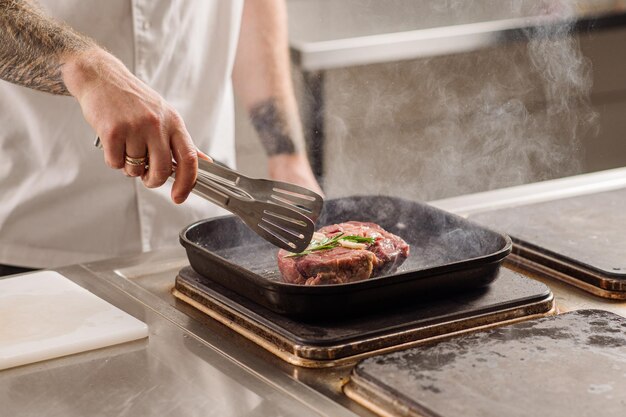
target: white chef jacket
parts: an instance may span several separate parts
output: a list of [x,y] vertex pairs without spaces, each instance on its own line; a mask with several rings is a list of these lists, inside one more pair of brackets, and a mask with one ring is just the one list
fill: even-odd
[[[197,220],[225,213],[214,205],[193,195],[184,204],[177,206],[170,199],[171,184],[155,190],[146,189],[139,179],[130,178],[105,166],[102,153],[92,145],[96,134],[85,121],[75,99],[39,92],[0,81],[0,263],[33,267],[49,267],[96,260],[178,244],[178,234],[185,225]],[[122,61],[137,76],[157,91],[181,114],[196,146],[214,158],[232,166],[234,162],[233,102],[231,76],[244,0],[39,0],[48,13],[94,39]]]

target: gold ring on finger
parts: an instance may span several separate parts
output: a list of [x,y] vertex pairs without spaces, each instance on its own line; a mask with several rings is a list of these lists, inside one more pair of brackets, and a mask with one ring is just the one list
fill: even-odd
[[125,163],[132,166],[144,166],[146,165],[147,157],[134,158],[127,155],[125,155]]

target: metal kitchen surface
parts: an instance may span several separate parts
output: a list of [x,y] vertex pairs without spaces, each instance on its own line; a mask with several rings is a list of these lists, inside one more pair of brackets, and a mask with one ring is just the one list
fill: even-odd
[[399,0],[382,2],[374,0],[289,0],[288,4],[289,20],[289,39],[294,63],[304,70],[311,71],[416,58],[471,51],[532,34],[534,29],[550,24],[574,23],[579,27],[596,29],[623,23],[626,17],[624,11],[626,4],[623,0],[608,1],[588,0],[576,0],[547,10],[545,0],[514,2],[505,2],[498,0],[487,0],[449,3],[418,0]]
[[563,199],[508,208],[474,215],[471,219],[487,226],[501,230],[511,235],[515,242],[514,259],[523,267],[553,276],[602,297],[622,299],[626,298],[626,241],[624,237],[624,225],[626,225],[626,188]]
[[242,366],[189,331],[167,319],[152,306],[146,305],[80,266],[75,266],[58,270],[64,275],[98,296],[148,324],[149,332],[148,339],[19,367],[0,372],[0,416],[60,416],[64,417],[94,415],[111,416],[191,416],[208,415],[231,416],[309,416],[330,415],[353,416],[351,412],[287,377],[271,379]]
[[[284,361],[196,309],[175,299],[171,293],[177,273],[188,264],[183,248],[178,248],[58,269],[61,273],[101,298],[148,324],[150,332],[148,340],[84,353],[0,372],[0,415],[40,416],[129,415],[272,415],[312,415],[373,417],[374,413],[348,398],[341,389],[349,379],[354,364],[319,369],[298,367]],[[625,187],[626,169],[600,173],[460,197],[436,202],[439,207],[462,214],[522,204]],[[545,279],[554,294],[560,311],[570,311],[585,308],[601,308],[626,316],[626,303],[599,298],[557,281]],[[601,382],[593,382],[597,395],[612,395]],[[608,325],[621,319],[612,315]],[[556,380],[554,372],[545,383]]]
[[465,416],[469,417],[582,416],[623,417],[626,409],[626,319],[605,311],[581,310],[553,317],[538,319],[454,338],[431,345],[367,359],[359,364],[353,371],[353,379],[345,389],[351,397],[389,415],[436,417]]
[[336,316],[324,319],[294,319],[277,314],[196,273],[188,267],[181,270],[176,280],[176,297],[200,310],[286,361],[299,366],[314,367],[326,367],[354,361],[358,358],[378,352],[405,348],[430,339],[461,332],[474,328],[502,323],[523,318],[542,316],[553,312],[554,306],[553,296],[548,287],[509,270],[502,269],[497,280],[487,287],[461,293],[457,292],[420,298],[379,311],[375,309],[353,316]]

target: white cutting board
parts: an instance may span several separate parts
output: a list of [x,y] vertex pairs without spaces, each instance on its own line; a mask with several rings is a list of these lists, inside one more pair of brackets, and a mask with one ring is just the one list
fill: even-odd
[[118,344],[147,337],[148,333],[147,325],[84,289],[58,273],[51,271],[44,271],[0,280],[0,370]]

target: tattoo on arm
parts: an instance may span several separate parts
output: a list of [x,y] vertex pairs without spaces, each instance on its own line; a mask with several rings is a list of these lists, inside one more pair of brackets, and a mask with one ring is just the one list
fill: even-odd
[[304,150],[304,143],[299,122],[297,120],[297,115],[288,116],[279,107],[276,99],[272,98],[258,104],[251,108],[250,112],[250,116],[252,123],[258,134],[261,142],[268,156],[273,156],[281,154],[292,154],[300,152]]
[[70,95],[63,81],[61,70],[63,64],[61,60],[62,55],[87,49],[94,44],[90,39],[75,32],[69,27],[46,16],[32,0],[0,0],[0,79],[37,90],[60,95]]

